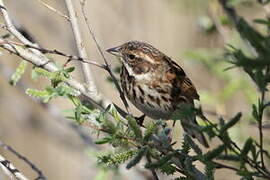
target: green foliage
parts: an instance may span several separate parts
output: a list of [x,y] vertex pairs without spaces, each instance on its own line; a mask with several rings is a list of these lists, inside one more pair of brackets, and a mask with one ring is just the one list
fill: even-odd
[[133,117],[129,116],[126,117],[126,118],[130,127],[133,132],[135,136],[135,138],[142,139],[142,132],[139,125],[138,125],[136,121]]
[[105,167],[110,168],[116,167],[123,163],[124,162],[131,158],[135,155],[135,152],[133,150],[130,150],[126,151],[114,153],[111,153],[107,155],[102,155],[98,157],[98,163],[105,166]]
[[215,166],[214,164],[209,162],[210,163],[206,163],[205,169],[205,173],[208,180],[214,180],[214,176]]
[[60,96],[67,97],[71,96],[76,95],[76,93],[73,89],[68,86],[64,85],[60,85],[56,87],[51,87],[49,86],[45,88],[45,90],[28,89],[26,90],[26,94],[28,94],[30,96],[37,98],[42,99],[44,103],[45,103],[52,99],[52,98]]
[[170,164],[166,163],[164,164],[159,167],[158,168],[159,171],[164,174],[168,175],[172,175],[177,172],[177,171],[176,167]]
[[191,136],[189,136],[185,134],[184,137],[184,142],[186,142],[186,144],[187,144],[194,150],[196,154],[201,155],[202,155],[202,151],[198,145],[196,144],[195,143],[190,137]]
[[224,151],[226,147],[223,143],[222,145],[220,145],[212,150],[206,153],[204,157],[206,161],[212,160],[213,159],[217,157],[223,152],[224,152]]
[[[270,80],[270,53],[269,49],[270,45],[270,38],[269,34],[263,34],[248,24],[246,20],[241,17],[237,17],[235,21],[230,21],[230,23],[235,22],[234,26],[242,39],[243,44],[247,43],[245,50],[241,45],[237,44],[229,45],[229,48],[219,49],[205,50],[194,52],[188,52],[187,56],[198,62],[212,75],[216,77],[225,84],[223,89],[215,93],[206,93],[202,95],[202,99],[207,96],[214,105],[223,105],[225,101],[232,97],[239,90],[243,91],[246,99],[251,106],[252,110],[251,116],[258,125],[258,130],[260,133],[259,141],[253,139],[248,135],[242,146],[230,136],[231,131],[240,121],[247,117],[240,112],[231,118],[227,117],[221,117],[216,121],[209,120],[205,117],[201,108],[196,108],[184,103],[179,105],[172,117],[174,121],[192,117],[196,115],[203,120],[203,126],[197,125],[189,125],[188,128],[192,128],[209,136],[210,140],[215,139],[219,144],[217,147],[209,149],[205,152],[190,136],[185,134],[182,143],[182,147],[176,147],[171,136],[172,128],[168,126],[166,122],[161,119],[153,121],[142,127],[137,123],[136,118],[131,115],[124,117],[120,116],[116,109],[113,105],[109,105],[106,109],[99,110],[82,102],[78,97],[78,92],[66,85],[64,82],[70,78],[70,73],[74,71],[74,67],[62,68],[58,71],[54,72],[49,72],[41,68],[35,67],[32,72],[33,79],[44,77],[50,80],[50,85],[43,90],[27,89],[26,93],[31,96],[42,99],[44,103],[56,97],[64,97],[74,104],[71,115],[67,117],[74,120],[80,124],[91,128],[92,132],[97,134],[96,144],[101,145],[106,144],[115,149],[110,152],[98,156],[98,164],[103,167],[116,169],[122,164],[126,163],[126,168],[129,169],[143,162],[146,169],[153,171],[157,171],[167,175],[177,175],[177,179],[215,179],[214,174],[216,170],[225,168],[233,171],[239,175],[242,179],[253,179],[258,177],[268,179],[270,179],[270,175],[268,167],[264,158],[270,160],[268,156],[269,152],[264,148],[262,125],[263,115],[270,103],[265,101],[265,96]],[[16,71],[13,80],[14,85],[18,81],[23,73],[26,66],[25,64],[21,64]],[[269,29],[269,20],[265,19],[257,19],[255,22]],[[196,167],[198,162],[202,163],[205,167],[203,172]],[[206,22],[206,28],[211,27],[213,22]],[[232,5],[241,3],[239,1],[230,1]],[[244,72],[230,70],[233,67]],[[254,88],[250,80],[255,84],[259,91]],[[224,71],[229,62],[231,67]],[[250,79],[243,77],[244,73],[248,75]],[[253,54],[247,53],[248,47]],[[229,8],[233,12],[231,5]],[[119,68],[115,71],[119,72]]]
[[126,168],[129,169],[139,163],[140,161],[143,157],[144,156],[145,156],[148,150],[148,149],[145,145],[145,147],[140,148],[135,157],[127,164]]
[[171,152],[173,153],[169,153],[161,157],[158,161],[154,162],[149,163],[151,162],[148,162],[145,166],[146,168],[153,169],[161,167],[170,161],[176,154],[175,152]]
[[52,72],[50,72],[44,69],[37,67],[35,67],[32,72],[32,78],[36,79],[36,78],[40,77],[44,77],[50,80],[53,87],[55,87],[60,83],[64,82],[66,80],[70,77],[69,73],[70,73],[76,69],[73,67],[64,68],[58,71]]
[[227,130],[235,125],[240,119],[242,115],[242,113],[239,113],[234,117],[227,123],[223,125],[222,126],[220,130],[220,135],[222,136]]
[[71,67],[69,68],[64,69],[54,72],[50,72],[44,69],[40,68],[34,68],[32,72],[32,78],[37,79],[35,78],[43,77],[48,78],[51,82],[51,86],[48,86],[43,90],[27,89],[26,92],[29,96],[35,97],[41,99],[46,103],[47,102],[53,98],[60,96],[70,98],[74,96],[78,96],[79,94],[78,92],[63,83],[68,77],[69,79],[69,73],[73,71],[75,67]]
[[16,69],[14,73],[12,75],[10,81],[9,81],[11,85],[15,86],[17,83],[21,78],[25,71],[27,67],[27,63],[28,64],[26,61],[22,60],[19,65]]

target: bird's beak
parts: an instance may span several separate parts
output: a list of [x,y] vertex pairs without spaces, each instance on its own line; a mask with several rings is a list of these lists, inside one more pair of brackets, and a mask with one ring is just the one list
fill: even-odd
[[121,52],[120,51],[121,47],[118,46],[118,47],[111,48],[106,50],[107,52],[113,55],[120,57],[121,56]]

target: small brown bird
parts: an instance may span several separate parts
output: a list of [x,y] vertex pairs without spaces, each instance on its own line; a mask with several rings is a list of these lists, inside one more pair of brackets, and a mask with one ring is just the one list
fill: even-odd
[[[169,119],[177,107],[181,103],[187,103],[190,105],[194,106],[194,101],[195,99],[199,100],[199,96],[194,86],[181,67],[167,56],[149,44],[137,41],[130,41],[120,46],[109,49],[106,51],[120,58],[122,65],[122,71],[120,76],[121,80],[121,85],[124,93],[135,106],[146,115],[154,119]],[[198,139],[200,143],[207,147],[209,147],[204,135],[186,124],[197,125],[195,114],[193,117],[181,119],[183,129],[191,136]]]

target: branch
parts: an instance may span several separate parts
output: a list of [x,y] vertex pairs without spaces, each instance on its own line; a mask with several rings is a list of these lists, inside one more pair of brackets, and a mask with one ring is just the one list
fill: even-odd
[[[263,141],[262,122],[264,109],[263,108],[265,101],[265,91],[267,90],[261,90],[261,96],[259,100],[259,109],[258,116],[259,116],[257,120],[258,120],[259,139],[260,156],[261,162],[261,167],[260,167],[269,177],[270,173],[269,170],[265,167],[264,156]],[[241,33],[237,27],[238,27],[239,21],[242,17],[238,15],[235,9],[228,4],[228,0],[219,0],[219,2],[221,5],[223,9],[234,23],[235,26],[240,35],[241,35]],[[264,6],[266,13],[266,18],[269,18],[269,7],[265,6]],[[252,51],[255,56],[255,54],[257,55],[259,53],[255,52],[254,53],[254,49],[248,42],[248,47],[251,47],[251,53]],[[266,69],[265,75],[267,75],[269,72],[269,65]],[[245,40],[246,40],[244,36],[243,38]]]
[[[42,67],[47,70],[51,72],[59,70],[60,69],[43,54],[38,50],[36,50],[40,47],[36,44],[32,43],[23,36],[15,27],[12,23],[10,19],[6,9],[4,5],[3,0],[0,0],[0,9],[4,17],[4,18],[6,25],[6,29],[24,44],[35,48],[29,49],[19,48],[18,46],[5,44],[5,45],[2,43],[6,43],[4,39],[0,39],[0,46],[8,51],[17,55],[36,66]],[[72,87],[73,88],[81,92],[84,96],[89,101],[96,107],[100,109],[105,109],[108,105],[113,103],[110,100],[105,98],[100,94],[93,93],[82,84],[71,78],[66,83]],[[124,118],[127,114],[123,109],[114,104],[117,109]]]
[[85,8],[86,0],[81,0],[80,3],[83,16],[89,32],[96,45],[97,48],[100,54],[103,59],[106,66],[107,70],[111,77],[120,95],[120,97],[125,106],[126,109],[129,113],[129,107],[128,103],[125,98],[125,96],[115,76],[112,71],[108,62],[101,48],[91,27],[87,17],[86,15]]
[[[43,174],[41,170],[28,159],[24,156],[19,153],[14,149],[10,146],[7,145],[1,141],[0,142],[0,147],[1,147],[10,152],[16,156],[21,160],[31,167],[31,169],[37,173],[38,175],[37,179],[36,177],[35,179],[40,180],[45,180],[46,178]],[[24,177],[20,171],[15,168],[11,163],[2,157],[3,158],[2,160],[0,155],[0,163],[4,166],[18,179],[28,179]],[[21,175],[22,177],[22,178],[20,177]]]
[[[52,50],[39,47],[36,47],[31,45],[27,45],[20,43],[12,41],[6,40],[6,44],[11,44],[21,46],[26,48],[30,48],[38,50],[44,54],[53,54],[65,57],[69,58],[68,59],[64,65],[62,66],[66,66],[70,61],[75,60],[85,63],[87,63],[93,65],[94,65],[105,70],[107,70],[106,65],[102,64],[100,64],[97,62],[88,60],[78,56],[65,53],[60,51],[56,49]],[[4,42],[3,43],[4,45]]]
[[58,10],[54,8],[42,0],[38,0],[40,3],[48,9],[55,13],[64,18],[68,21],[70,21],[70,18],[69,17]]
[[[71,25],[73,33],[76,43],[77,49],[79,53],[79,56],[85,59],[88,59],[87,56],[86,50],[83,42],[82,39],[79,27],[77,18],[77,14],[75,12],[72,2],[72,0],[65,0],[65,3],[67,7],[69,13]],[[95,83],[93,78],[92,73],[88,65],[84,63],[81,63],[83,74],[84,79],[87,84],[87,89],[85,89],[93,94],[97,95],[98,93]]]
[[[3,0],[0,0],[0,9],[3,15],[6,26],[7,27],[3,27],[7,30],[18,39],[23,43],[27,45],[31,45],[35,47],[38,47],[38,45],[33,43],[23,36],[16,28],[13,24],[10,17],[9,16],[7,12],[7,10],[4,4]],[[36,50],[31,50],[32,52],[37,54],[40,55],[42,54],[38,51]]]
[[10,161],[6,159],[1,155],[0,156],[0,168],[3,170],[6,175],[10,177],[10,179],[14,179],[14,177],[18,180],[30,180],[24,176]]

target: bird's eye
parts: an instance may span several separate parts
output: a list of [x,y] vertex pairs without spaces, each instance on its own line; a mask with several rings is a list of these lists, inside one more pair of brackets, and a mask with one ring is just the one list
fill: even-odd
[[131,54],[129,54],[128,57],[130,59],[134,59],[135,57],[135,55]]

